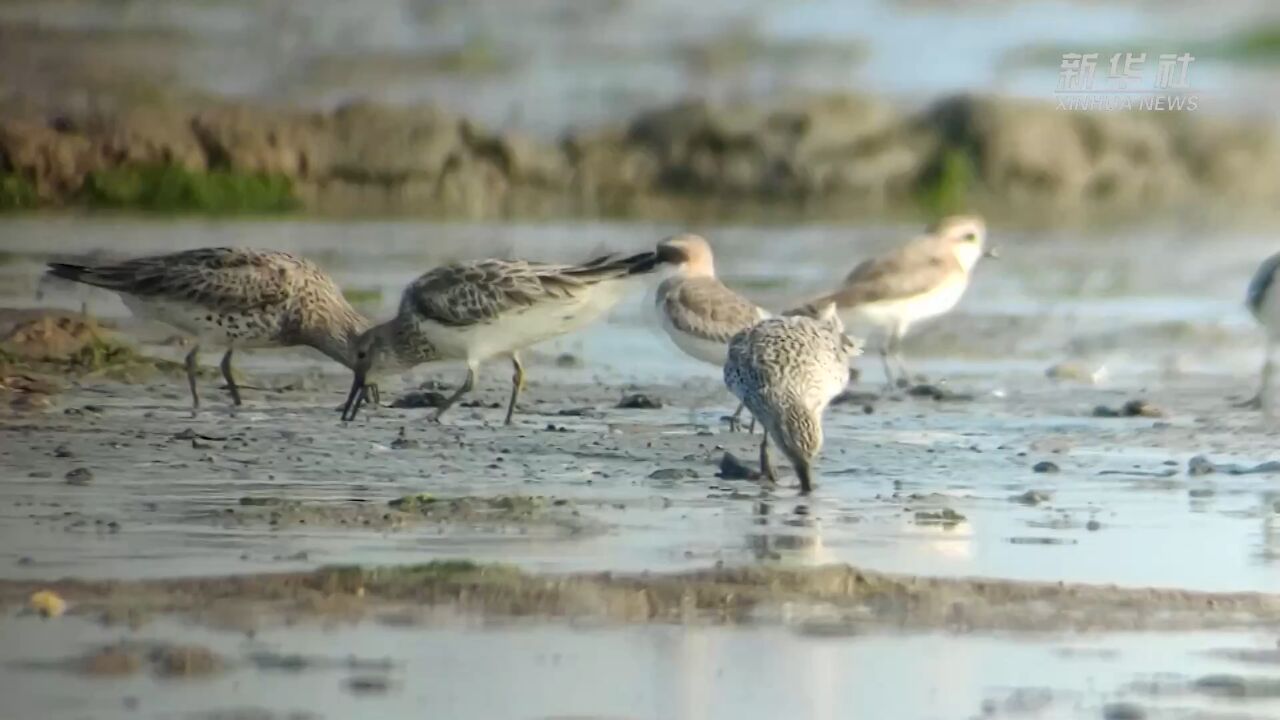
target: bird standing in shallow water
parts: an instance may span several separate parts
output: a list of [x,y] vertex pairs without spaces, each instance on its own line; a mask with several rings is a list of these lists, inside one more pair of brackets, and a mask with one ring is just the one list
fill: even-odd
[[768,444],[770,436],[791,462],[799,478],[802,494],[812,490],[812,463],[823,443],[822,414],[831,400],[843,390],[848,380],[848,363],[861,352],[860,344],[843,334],[843,326],[832,304],[815,310],[816,318],[798,316],[767,319],[736,335],[730,343],[724,374],[725,383],[763,425],[765,431],[760,450],[761,472],[766,479],[776,482],[776,473],[769,458]]
[[[722,368],[727,358],[729,341],[737,334],[769,316],[767,312],[728,288],[716,277],[711,247],[705,239],[695,234],[680,234],[664,240],[657,247],[658,258],[676,267],[677,273],[661,283],[656,294],[656,303],[664,330],[680,349],[692,357]],[[736,431],[743,406],[741,403],[730,419],[730,428]]]
[[1275,351],[1280,342],[1280,295],[1277,291],[1276,275],[1280,270],[1280,252],[1262,262],[1252,278],[1246,292],[1246,305],[1255,318],[1263,327],[1266,333],[1265,359],[1260,374],[1259,390],[1255,396],[1239,406],[1261,409],[1270,417],[1274,415],[1274,402],[1271,388],[1275,364]]
[[481,363],[493,357],[510,357],[514,372],[505,423],[510,424],[525,376],[518,351],[542,341],[577,330],[603,316],[626,294],[636,276],[652,272],[660,262],[655,253],[647,252],[619,259],[606,255],[579,266],[490,259],[447,265],[427,272],[405,288],[396,317],[367,331],[358,342],[352,387],[342,414],[344,420],[354,419],[370,388],[377,388],[369,379],[381,373],[403,371],[427,362],[439,360],[464,360],[468,366],[465,381],[435,412],[432,420],[438,420],[461,396],[474,388]]
[[309,346],[350,368],[354,361],[354,341],[369,327],[369,321],[353,309],[333,280],[313,263],[285,252],[224,247],[198,249],[92,266],[49,262],[49,275],[115,291],[135,316],[163,322],[195,337],[197,343],[186,356],[185,364],[194,411],[201,405],[196,383],[197,357],[202,341],[226,347],[220,367],[235,406],[241,405],[241,397],[232,373],[232,355],[235,349],[274,346]]
[[968,286],[971,274],[979,259],[997,256],[994,251],[986,248],[986,226],[980,216],[958,215],[944,218],[928,228],[925,234],[888,253],[862,262],[847,275],[839,288],[787,314],[813,314],[825,304],[834,303],[841,319],[847,326],[871,325],[882,334],[880,352],[887,384],[891,387],[910,385],[910,375],[902,356],[901,341],[914,323],[947,313],[958,303]]

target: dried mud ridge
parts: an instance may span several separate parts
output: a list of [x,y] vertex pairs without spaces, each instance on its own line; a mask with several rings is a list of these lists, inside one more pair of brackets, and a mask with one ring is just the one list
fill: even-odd
[[812,215],[844,215],[908,206],[940,211],[959,205],[985,205],[992,214],[1026,207],[1150,212],[1151,206],[1187,202],[1267,208],[1280,191],[1280,135],[1262,124],[1172,113],[1085,113],[1060,111],[1051,103],[968,96],[947,97],[918,112],[906,112],[877,98],[840,94],[779,105],[736,107],[694,102],[642,112],[623,126],[570,133],[560,144],[486,128],[437,108],[351,104],[329,112],[285,111],[245,106],[143,106],[91,113],[9,103],[0,107],[0,208],[88,203],[140,209],[273,212],[295,206],[328,212],[410,211],[460,217],[531,215],[619,215],[668,217],[697,205],[702,212],[773,213],[788,207]]
[[357,619],[392,615],[407,608],[445,608],[493,616],[597,618],[608,622],[789,623],[816,633],[841,633],[876,627],[965,631],[996,630],[1031,631],[1173,630],[1255,626],[1280,621],[1280,596],[1254,593],[1233,594],[1051,583],[896,576],[840,565],[811,568],[719,568],[675,574],[613,574],[533,575],[508,566],[449,561],[413,566],[376,568],[336,567],[309,572],[212,578],[123,581],[62,581],[51,583],[0,581],[0,602],[12,609],[38,589],[52,588],[68,600],[71,614],[99,615],[107,622],[141,623],[153,615],[175,613],[222,623],[232,616],[252,625],[272,617]]

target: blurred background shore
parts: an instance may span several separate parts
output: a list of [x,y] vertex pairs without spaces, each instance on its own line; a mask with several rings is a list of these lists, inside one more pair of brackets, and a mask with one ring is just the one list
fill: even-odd
[[[965,206],[1011,222],[1053,225],[1196,217],[1269,220],[1280,197],[1280,141],[1275,124],[1280,73],[1280,10],[1265,2],[1241,2],[1210,10],[1193,2],[936,2],[904,0],[680,3],[621,0],[381,0],[353,3],[336,0],[1,0],[0,10],[0,158],[0,208],[12,210],[83,207],[168,212],[364,215],[403,214],[470,219],[594,217],[759,222],[929,216]],[[1100,84],[1112,53],[1145,54],[1148,83],[1161,53],[1191,54],[1187,86],[1169,93],[1196,97],[1196,111],[1068,111],[1061,109],[1061,58],[1069,52],[1097,52]]]

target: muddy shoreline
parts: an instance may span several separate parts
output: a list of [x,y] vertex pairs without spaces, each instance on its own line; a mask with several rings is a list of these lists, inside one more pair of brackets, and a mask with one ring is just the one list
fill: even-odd
[[968,95],[943,97],[921,109],[905,109],[875,97],[843,94],[768,104],[734,105],[693,102],[642,111],[618,127],[571,131],[558,142],[487,128],[441,109],[352,103],[327,112],[295,111],[248,105],[135,106],[91,111],[13,104],[0,106],[0,209],[88,207],[130,211],[273,214],[298,209],[325,215],[417,214],[440,218],[627,218],[837,219],[931,215],[964,209],[1045,225],[1079,225],[1084,210],[1093,221],[1146,217],[1159,208],[1267,211],[1280,185],[1280,137],[1266,124],[1244,119],[1059,111],[1052,103]]

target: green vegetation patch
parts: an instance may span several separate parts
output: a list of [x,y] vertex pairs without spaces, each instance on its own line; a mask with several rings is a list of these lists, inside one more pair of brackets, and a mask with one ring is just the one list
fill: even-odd
[[37,206],[39,201],[38,194],[34,185],[28,178],[16,173],[0,173],[0,211],[13,211],[33,209]]
[[194,172],[172,165],[126,166],[94,171],[87,176],[81,195],[84,201],[94,207],[169,213],[192,212],[214,214],[264,214],[290,212],[298,207],[291,180],[282,175],[221,170]]
[[951,146],[943,151],[933,166],[923,176],[917,190],[917,201],[926,212],[934,216],[940,216],[961,212],[969,206],[970,194],[976,183],[978,175],[974,161],[968,151]]

